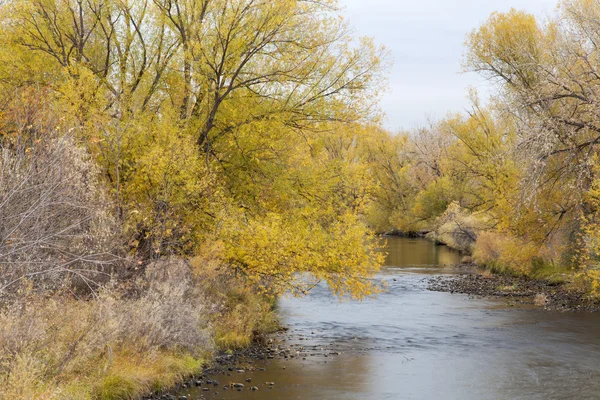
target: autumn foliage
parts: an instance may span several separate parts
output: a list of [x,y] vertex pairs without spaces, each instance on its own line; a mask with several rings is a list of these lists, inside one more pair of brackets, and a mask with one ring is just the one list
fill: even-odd
[[[15,140],[34,140],[49,135],[49,129],[36,126],[46,119],[73,137],[76,144],[94,160],[124,237],[121,256],[128,255],[142,261],[172,256],[195,257],[206,242],[222,242],[222,262],[247,278],[249,282],[273,293],[296,288],[294,281],[305,273],[328,282],[334,291],[363,297],[374,289],[367,279],[381,262],[372,250],[375,243],[364,219],[369,200],[367,173],[357,157],[357,138],[370,134],[363,126],[375,126],[378,115],[373,98],[381,87],[386,52],[369,40],[352,38],[333,1],[159,0],[141,0],[128,2],[23,0],[2,5],[0,88],[3,124],[0,133],[6,145]],[[41,117],[32,116],[34,130],[16,127],[15,106],[27,92],[33,95],[26,104]]]
[[600,83],[597,71],[600,52],[597,47],[600,12],[597,2],[582,0],[561,1],[557,13],[544,21],[519,10],[492,14],[487,21],[468,36],[466,55],[463,60],[465,70],[479,73],[495,85],[495,94],[484,106],[476,93],[471,92],[472,108],[463,115],[451,115],[424,128],[388,140],[387,145],[369,146],[370,159],[380,161],[375,211],[370,217],[379,230],[426,231],[431,238],[472,253],[476,261],[496,271],[520,275],[557,278],[582,285],[597,296],[599,287],[598,238],[598,156],[600,137],[596,92]]

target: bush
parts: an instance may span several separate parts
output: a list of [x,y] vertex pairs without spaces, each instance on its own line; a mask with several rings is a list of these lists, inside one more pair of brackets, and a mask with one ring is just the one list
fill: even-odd
[[509,235],[495,232],[482,232],[478,237],[474,246],[473,257],[476,263],[487,267],[494,272],[505,273],[516,275],[526,275],[530,273],[533,261],[537,256],[539,247]]
[[258,293],[256,289],[249,286],[243,278],[234,274],[229,268],[224,267],[218,255],[223,251],[219,243],[214,243],[203,249],[202,255],[192,260],[193,269],[205,296],[212,306],[210,312],[215,343],[218,349],[223,350],[236,349],[246,347],[255,339],[259,339],[267,333],[274,332],[280,327],[274,309],[274,298],[264,293]]
[[77,146],[71,134],[59,135],[54,133],[32,142],[23,139],[0,142],[0,296],[14,293],[28,280],[34,283],[36,288],[58,290],[74,283],[87,291],[96,289],[101,281],[106,281],[118,259],[115,255],[117,228],[108,199],[99,178],[99,172],[85,150]]

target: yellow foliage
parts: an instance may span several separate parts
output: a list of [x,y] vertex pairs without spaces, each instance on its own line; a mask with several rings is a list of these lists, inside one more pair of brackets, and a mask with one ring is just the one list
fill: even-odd
[[280,293],[286,280],[307,272],[328,281],[335,292],[365,296],[372,287],[366,280],[379,267],[379,257],[366,255],[371,251],[371,234],[363,224],[372,181],[356,150],[358,138],[372,134],[364,125],[376,125],[378,116],[375,95],[382,86],[386,52],[367,38],[351,38],[333,0],[314,2],[283,0],[264,2],[221,0],[188,4],[183,1],[136,3],[60,0],[21,0],[0,6],[7,23],[0,26],[1,51],[0,86],[8,90],[18,88],[26,78],[48,90],[42,102],[95,156],[111,189],[131,255],[149,259],[172,255],[195,256],[206,242],[221,241],[232,267],[245,272],[250,284],[260,281]]
[[538,254],[538,246],[532,243],[527,243],[520,239],[503,234],[492,232],[482,232],[478,237],[473,250],[473,257],[475,262],[485,266],[496,272],[502,272],[517,275],[527,275],[531,269],[532,262]]
[[363,226],[356,221],[356,216],[348,212],[338,216],[333,208],[316,210],[301,210],[296,214],[288,213],[285,218],[275,214],[269,214],[262,218],[244,222],[239,218],[233,226],[225,228],[224,235],[226,246],[226,260],[252,282],[266,285],[267,290],[279,293],[289,290],[297,294],[307,292],[314,284],[314,280],[323,280],[329,284],[330,289],[340,296],[347,295],[360,298],[370,294],[377,289],[375,285],[368,279],[382,262],[380,254],[374,251],[376,243]]
[[444,213],[444,212],[454,197],[454,186],[448,177],[442,177],[433,182],[420,192],[419,192],[415,198],[415,203],[412,210],[412,214],[419,220],[432,220]]
[[222,241],[217,242],[206,242],[203,246],[199,256],[194,258],[191,263],[194,272],[202,289],[211,300],[218,306],[211,315],[215,343],[218,349],[223,350],[237,349],[248,346],[253,340],[275,331],[280,327],[274,308],[274,300],[251,285],[240,275],[223,265],[224,247]]
[[[579,275],[584,281],[590,292],[595,296],[600,296],[600,228],[598,223],[600,220],[600,180],[597,176],[593,182],[585,197],[586,203],[590,212],[580,217],[582,228],[582,232],[576,257],[579,264],[583,267],[583,271]],[[599,170],[598,157],[594,156],[594,172],[597,174]]]
[[534,16],[525,12],[512,9],[506,13],[493,13],[485,24],[471,34],[467,41],[469,52],[465,62],[467,68],[480,72],[501,75],[506,81],[527,85],[533,85],[536,80],[536,70],[539,59],[543,56],[540,44],[543,34]]
[[128,167],[123,165],[122,181],[123,187],[121,194],[128,214],[127,227],[131,233],[135,234],[134,251],[153,257],[169,254],[195,254],[201,242],[214,223],[212,215],[216,214],[222,206],[222,189],[216,177],[210,173],[204,160],[195,148],[192,138],[174,131],[164,124],[155,128],[153,133],[148,132],[145,146],[132,149],[140,154],[133,154],[135,164]]

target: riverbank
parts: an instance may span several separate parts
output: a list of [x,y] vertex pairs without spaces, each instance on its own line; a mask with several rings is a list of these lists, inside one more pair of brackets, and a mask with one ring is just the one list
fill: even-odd
[[448,276],[436,276],[429,279],[428,284],[428,290],[442,292],[466,294],[474,296],[504,298],[511,302],[523,304],[532,304],[550,310],[596,312],[600,311],[600,300],[589,297],[585,292],[577,289],[567,282],[555,280],[537,279],[487,273],[467,272],[458,275]]
[[[213,357],[210,363],[205,365],[203,369],[197,374],[188,376],[175,386],[171,387],[166,391],[157,391],[142,398],[142,400],[185,400],[193,398],[190,392],[210,392],[215,395],[222,391],[233,390],[258,390],[258,382],[250,385],[251,381],[245,375],[256,370],[265,371],[265,367],[255,367],[257,362],[278,358],[288,358],[291,353],[291,349],[285,349],[273,344],[273,339],[278,337],[273,333],[270,346],[264,343],[254,343],[246,348],[234,351],[223,352]],[[232,377],[227,381],[219,381],[213,377],[220,374]]]
[[383,238],[395,238],[418,239],[422,239],[430,242],[438,246],[444,246],[449,248],[458,252],[471,262],[471,257],[470,253],[460,246],[456,245],[451,241],[444,241],[441,235],[437,235],[433,230],[412,231],[408,231],[408,232],[396,230],[393,230],[380,235]]
[[386,237],[396,237],[400,238],[421,239],[427,239],[427,234],[431,231],[408,231],[408,232],[397,230],[392,230],[381,234],[379,235],[385,238]]
[[600,311],[600,298],[590,296],[589,292],[583,289],[583,286],[574,284],[577,279],[575,275],[568,271],[537,271],[538,275],[530,276],[516,276],[492,270],[488,270],[481,266],[473,263],[473,259],[469,254],[440,241],[440,239],[431,234],[395,232],[384,236],[406,238],[418,238],[426,240],[441,246],[445,246],[457,251],[463,255],[462,262],[456,266],[464,272],[451,276],[437,276],[429,279],[428,289],[432,291],[466,294],[474,296],[504,298],[513,303],[526,304],[531,304],[550,310],[596,312]]
[[[224,269],[214,268],[205,260],[186,261],[173,259],[150,263],[133,278],[100,288],[91,298],[78,298],[69,293],[54,293],[43,296],[33,291],[4,305],[0,312],[0,400],[33,399],[56,400],[114,400],[137,399],[155,392],[170,389],[201,373],[211,364],[216,354],[249,346],[255,338],[277,329],[278,324],[271,300],[258,293]],[[200,272],[196,271],[199,261],[202,265]]]
[[180,384],[166,392],[157,392],[150,396],[145,397],[141,400],[182,400],[214,398],[221,398],[231,391],[240,392],[275,391],[279,385],[291,385],[288,378],[284,383],[278,380],[278,374],[285,371],[288,367],[292,369],[312,364],[326,363],[344,354],[341,348],[331,344],[316,344],[310,340],[311,338],[297,331],[292,332],[285,328],[269,335],[266,342],[256,342],[244,349],[222,353],[214,357],[213,362],[198,375],[190,377]]

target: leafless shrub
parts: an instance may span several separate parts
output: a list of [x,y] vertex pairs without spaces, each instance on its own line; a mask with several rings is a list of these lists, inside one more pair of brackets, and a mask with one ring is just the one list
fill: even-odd
[[20,144],[28,141],[5,141],[0,143],[0,295],[12,294],[27,280],[33,281],[38,289],[57,289],[76,282],[89,289],[96,289],[101,278],[109,275],[111,266],[118,260],[114,254],[116,225],[111,216],[110,204],[103,190],[96,167],[85,150],[76,145],[74,138],[70,134],[60,135],[52,133],[29,144]]
[[123,303],[118,311],[123,319],[121,323],[121,341],[131,337],[138,338],[139,343],[152,348],[175,347],[191,351],[199,347],[205,348],[210,347],[207,331],[207,322],[203,319],[207,311],[203,304],[204,295],[193,282],[189,266],[184,260],[159,260],[147,266],[143,295],[136,300]]

